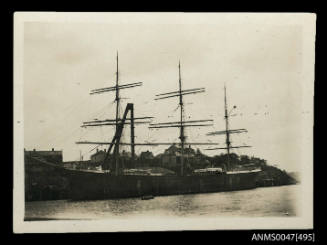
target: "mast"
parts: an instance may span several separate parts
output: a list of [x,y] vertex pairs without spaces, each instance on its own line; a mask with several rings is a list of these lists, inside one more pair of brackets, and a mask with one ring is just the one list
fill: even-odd
[[226,89],[226,85],[224,85],[224,106],[225,130],[221,131],[216,131],[207,133],[208,136],[219,135],[225,134],[226,136],[226,147],[213,148],[205,149],[208,150],[217,150],[226,149],[227,151],[227,171],[231,170],[230,153],[230,149],[243,148],[252,147],[247,145],[237,146],[231,146],[230,138],[230,134],[246,133],[248,131],[245,129],[229,129],[229,114],[230,114],[232,110],[236,108],[236,106],[234,106],[228,113],[227,96]]
[[[83,122],[83,125],[80,127],[108,126],[115,126],[116,133],[119,131],[122,126],[121,124],[131,124],[131,144],[127,145],[131,145],[132,159],[133,161],[135,157],[135,146],[134,137],[135,139],[134,126],[136,124],[146,124],[151,122],[143,119],[150,119],[154,117],[134,117],[134,110],[132,105],[129,105],[128,110],[132,112],[130,118],[126,118],[126,115],[123,120],[120,116],[120,89],[127,89],[137,87],[142,85],[142,82],[138,82],[119,85],[119,67],[118,52],[117,50],[116,61],[116,77],[115,86],[109,87],[100,88],[91,90],[90,94],[92,95],[115,91],[116,114],[115,119],[98,120],[96,119],[92,121]],[[116,140],[111,142],[104,160],[103,161],[103,165],[107,170],[108,166],[111,170],[115,169],[114,174],[117,175],[119,174],[119,145],[125,145],[120,143],[120,138],[118,141],[116,138],[117,137],[115,133],[114,139]],[[114,146],[113,158],[114,162],[110,167],[106,162],[109,156],[109,149],[113,148],[112,143]],[[95,144],[101,145],[101,143],[95,142],[89,142],[87,141],[82,144]],[[77,142],[75,143],[79,144],[82,142]],[[142,119],[143,121],[138,121]]]
[[181,81],[181,77],[180,60],[179,62],[179,92],[180,104],[180,132],[181,150],[181,176],[183,176],[184,164],[184,144],[185,140],[184,131],[183,120],[184,116],[183,99],[182,88]]
[[226,141],[227,157],[227,168],[229,171],[230,167],[230,140],[229,127],[228,114],[226,92],[226,87],[224,84],[224,100],[225,114],[225,118],[226,134]]
[[[185,138],[186,140],[184,129],[186,127],[212,126],[212,124],[198,124],[201,122],[211,122],[214,120],[192,120],[184,121],[184,111],[183,96],[193,94],[205,92],[205,88],[198,88],[188,89],[182,90],[181,71],[180,60],[178,65],[179,73],[179,89],[176,91],[157,94],[155,100],[159,100],[177,97],[179,97],[180,116],[180,120],[175,122],[170,122],[150,124],[150,128],[167,128],[176,127],[180,128],[180,135],[181,155],[180,159],[181,165],[181,171],[180,173],[182,177],[184,174],[184,156]],[[217,143],[198,143],[194,142],[187,144],[198,145],[217,145]],[[159,144],[167,144],[165,143],[156,143]]]
[[[119,78],[118,61],[118,52],[117,50],[116,63],[116,96],[115,100],[116,104],[116,131],[118,130],[119,114],[119,105],[120,101],[119,94]],[[119,144],[116,144],[115,151],[115,163],[116,165],[115,170],[115,174],[118,175],[119,156]]]

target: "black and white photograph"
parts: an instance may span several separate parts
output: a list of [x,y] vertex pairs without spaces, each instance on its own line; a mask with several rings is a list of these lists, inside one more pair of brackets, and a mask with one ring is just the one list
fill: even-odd
[[14,233],[46,233],[135,231],[216,230],[287,229],[313,229],[313,116],[316,15],[312,13],[196,13],[168,12],[128,13],[16,12],[14,16],[14,227]]

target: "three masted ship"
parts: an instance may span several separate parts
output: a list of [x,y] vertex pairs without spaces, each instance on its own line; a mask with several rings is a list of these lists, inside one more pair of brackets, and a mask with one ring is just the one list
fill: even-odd
[[[186,194],[191,193],[201,193],[239,190],[255,188],[256,186],[255,182],[256,176],[260,169],[242,170],[234,170],[230,163],[229,157],[231,149],[235,148],[250,147],[248,146],[231,146],[230,139],[230,134],[246,132],[246,129],[238,129],[230,130],[228,123],[229,116],[228,112],[225,86],[225,115],[226,129],[223,131],[219,131],[208,133],[207,136],[226,134],[226,147],[214,148],[209,148],[208,150],[227,149],[227,160],[225,168],[209,168],[199,169],[192,171],[185,171],[185,146],[196,145],[216,145],[219,143],[214,143],[186,142],[185,127],[195,127],[210,126],[211,120],[185,120],[184,104],[183,100],[184,96],[205,92],[205,88],[182,89],[181,69],[180,62],[178,66],[179,74],[179,89],[176,91],[163,93],[156,95],[155,100],[159,100],[171,98],[178,98],[180,113],[180,120],[175,122],[153,123],[144,121],[153,117],[134,117],[134,103],[127,103],[122,117],[120,117],[120,90],[141,86],[142,82],[119,85],[118,58],[117,52],[116,63],[116,86],[91,90],[91,94],[100,94],[108,92],[115,92],[116,112],[116,119],[96,120],[83,123],[82,127],[92,127],[110,125],[115,127],[115,133],[111,142],[102,142],[80,141],[75,143],[80,144],[85,144],[108,145],[108,149],[104,158],[101,171],[75,170],[68,170],[69,174],[71,190],[71,198],[77,200],[103,199],[133,197]],[[123,160],[120,156],[120,146],[128,144],[131,148],[131,162],[135,161],[135,146],[147,146],[170,145],[174,142],[148,143],[136,143],[134,129],[136,123],[150,123],[149,128],[163,129],[166,128],[179,128],[179,142],[175,144],[179,145],[180,154],[179,161],[180,170],[174,173],[164,174],[152,174],[148,171],[137,171],[137,168],[129,169],[124,168]],[[130,143],[121,141],[123,132],[130,126]]]

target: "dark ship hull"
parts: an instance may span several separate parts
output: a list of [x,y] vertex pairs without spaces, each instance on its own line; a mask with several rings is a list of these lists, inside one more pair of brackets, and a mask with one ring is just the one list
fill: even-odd
[[149,196],[172,195],[229,191],[252,189],[256,187],[256,179],[257,175],[261,170],[257,169],[253,170],[225,172],[208,175],[207,174],[186,176],[166,175],[159,176],[149,175],[123,175],[115,176],[108,173],[85,170],[76,170],[64,168],[56,163],[51,163],[41,158],[32,157],[31,159],[43,166],[55,169],[56,174],[61,176],[67,180],[69,189],[65,190],[66,194],[66,198],[73,200],[93,200],[108,199]]
[[205,193],[212,192],[233,191],[238,190],[251,189],[256,187],[255,179],[258,172],[256,171],[245,171],[238,173],[223,173],[215,175],[199,176],[153,176],[131,175],[114,176],[104,173],[98,173],[82,171],[71,171],[70,175],[71,195],[70,195],[73,200],[85,200],[108,199],[116,198],[139,197],[150,195],[154,196],[167,195],[174,195],[196,193]]

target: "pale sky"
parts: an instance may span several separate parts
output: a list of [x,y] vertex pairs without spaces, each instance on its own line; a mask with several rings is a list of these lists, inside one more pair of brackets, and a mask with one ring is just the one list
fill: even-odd
[[[85,140],[110,141],[113,134],[113,127],[81,128],[82,122],[97,119],[113,119],[115,115],[114,92],[97,95],[88,95],[91,89],[115,86],[116,52],[119,52],[120,84],[143,82],[143,86],[122,90],[122,111],[128,102],[134,103],[136,116],[155,116],[154,122],[178,121],[178,97],[154,102],[155,94],[178,90],[178,61],[181,61],[182,84],[184,89],[205,87],[207,92],[185,96],[186,120],[214,119],[214,127],[186,128],[187,142],[218,142],[224,147],[225,136],[205,136],[209,131],[224,130],[224,113],[223,88],[226,83],[229,108],[236,104],[235,116],[231,117],[230,129],[247,128],[248,134],[231,135],[232,145],[250,144],[252,148],[234,150],[238,154],[245,154],[266,159],[269,164],[276,164],[281,168],[291,171],[298,170],[300,164],[304,164],[302,156],[312,144],[314,39],[314,21],[302,15],[288,14],[159,14],[100,14],[100,20],[93,18],[53,18],[47,21],[36,21],[24,22],[24,77],[24,144],[26,149],[37,149],[44,150],[53,148],[63,150],[64,161],[77,160],[81,151],[86,160],[93,152],[89,152],[96,145],[75,145],[76,141]],[[146,126],[136,126],[136,142],[177,142],[179,133],[177,128],[169,129],[149,130]],[[165,147],[136,147],[137,154],[148,149],[155,154],[162,153]],[[198,146],[204,153],[210,155],[219,154],[225,151],[204,151],[207,146]],[[127,132],[123,141],[129,141]]]

